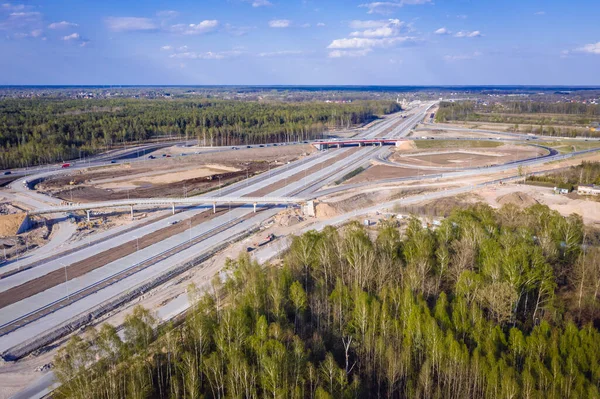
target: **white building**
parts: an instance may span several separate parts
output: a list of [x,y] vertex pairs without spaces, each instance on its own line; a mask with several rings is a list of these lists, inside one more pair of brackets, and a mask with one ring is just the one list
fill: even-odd
[[577,193],[580,195],[600,195],[600,186],[596,185],[579,185],[578,188]]

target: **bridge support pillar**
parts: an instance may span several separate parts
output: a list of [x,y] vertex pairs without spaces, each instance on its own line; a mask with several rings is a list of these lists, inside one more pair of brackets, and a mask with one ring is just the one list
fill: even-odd
[[253,205],[254,209],[254,213],[256,213],[257,209],[257,203],[254,203]]
[[175,205],[176,204],[172,203],[172,213],[174,216],[175,212]]
[[216,202],[213,202],[213,213],[216,213]]
[[379,144],[379,146],[383,146],[383,142],[380,141]]
[[134,214],[133,205],[130,206],[131,219],[133,220],[134,218]]
[[88,223],[90,220],[90,218],[91,210],[86,210],[87,218]]
[[363,143],[361,142],[359,142],[358,145],[359,147],[363,147]]
[[341,144],[337,144],[337,147],[338,149],[341,148]]

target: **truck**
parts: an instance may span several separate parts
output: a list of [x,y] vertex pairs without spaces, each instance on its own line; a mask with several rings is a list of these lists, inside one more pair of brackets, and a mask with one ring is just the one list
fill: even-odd
[[265,245],[271,242],[276,238],[274,234],[270,233],[265,238],[265,239],[257,243],[255,243],[255,247],[260,247]]
[[61,167],[64,168],[68,168],[72,165],[69,163],[63,163]]

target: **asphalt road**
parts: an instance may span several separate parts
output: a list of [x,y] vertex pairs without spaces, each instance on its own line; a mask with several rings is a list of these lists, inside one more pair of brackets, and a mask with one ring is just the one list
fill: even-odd
[[[162,253],[229,223],[231,226],[165,259],[161,260],[98,291],[27,324],[12,333],[0,337],[0,352],[32,340],[41,334],[68,321],[75,315],[84,313],[123,292],[150,280],[230,239],[234,236],[255,227],[277,213],[279,209],[273,207],[252,216],[252,209],[240,207],[190,229],[103,266],[85,275],[54,287],[0,310],[0,326],[8,324],[54,302],[59,301],[78,291],[91,287],[127,268],[153,258]],[[325,151],[223,189],[221,195],[243,196],[284,180],[286,184],[268,195],[277,196],[303,195],[313,193],[357,167],[385,154],[390,149],[383,147],[363,147],[352,153],[348,148]],[[86,259],[101,251],[123,243],[124,237],[118,236],[96,243],[92,243],[67,255],[50,260],[39,266],[16,274],[0,281],[1,292],[75,262]],[[428,104],[413,111],[407,118],[391,117],[365,132],[364,138],[381,137],[385,132],[385,137],[405,137],[415,125],[423,119],[432,104]],[[204,207],[196,207],[127,233],[128,238],[158,230],[172,221],[184,221],[192,216],[205,211]],[[407,204],[406,200],[399,200],[343,215],[323,224],[339,224],[350,218],[392,206],[397,202]],[[345,153],[351,154],[334,163],[293,182],[286,183],[288,178]],[[477,187],[468,186],[452,191],[428,194],[410,199],[411,203],[472,190]],[[53,381],[49,373],[22,394],[46,391]],[[171,304],[169,309],[163,312],[162,319],[185,310],[187,299],[182,299]],[[457,173],[480,174],[481,170],[471,170]],[[32,195],[44,205],[49,200]],[[278,246],[283,245],[286,241],[282,239]],[[28,197],[34,193],[22,193]],[[506,167],[515,168],[514,164]]]

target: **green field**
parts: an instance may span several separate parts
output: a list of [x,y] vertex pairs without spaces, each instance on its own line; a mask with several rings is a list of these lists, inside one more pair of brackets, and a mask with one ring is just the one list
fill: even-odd
[[425,149],[440,148],[444,149],[451,148],[494,148],[502,146],[505,143],[494,141],[476,141],[454,140],[420,140],[415,142],[415,144],[418,149]]

